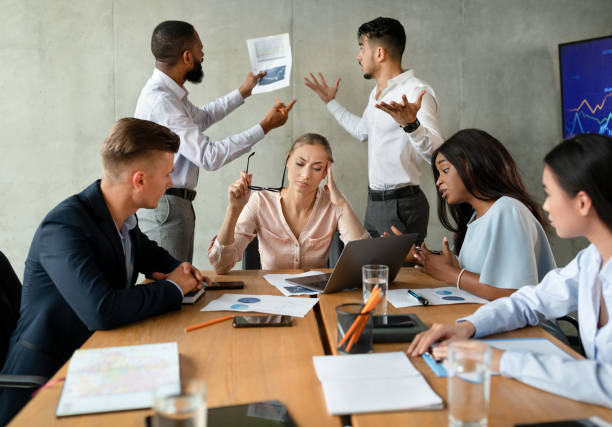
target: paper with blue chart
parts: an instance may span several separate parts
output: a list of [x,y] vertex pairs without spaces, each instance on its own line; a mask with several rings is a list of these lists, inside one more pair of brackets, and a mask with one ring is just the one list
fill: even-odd
[[295,278],[323,274],[322,272],[312,270],[307,272],[295,274],[270,274],[264,275],[264,279],[269,283],[275,287],[286,296],[309,295],[319,294],[319,291],[312,290],[286,281],[289,278]]
[[255,312],[300,317],[304,317],[318,301],[318,298],[295,298],[267,295],[250,295],[226,293],[205,306],[201,311],[226,311]]
[[268,92],[289,86],[292,63],[292,58],[290,42],[288,33],[287,33],[247,40],[247,45],[252,72],[256,74],[262,71],[266,71],[266,75],[261,78],[253,90],[253,94]]
[[[447,287],[420,289],[411,289],[417,294],[425,298],[429,301],[429,305],[442,305],[466,303],[472,303],[485,304],[490,302],[453,286]],[[394,289],[388,291],[387,299],[394,307],[399,308],[417,306],[422,305],[416,298],[409,294],[407,289]]]

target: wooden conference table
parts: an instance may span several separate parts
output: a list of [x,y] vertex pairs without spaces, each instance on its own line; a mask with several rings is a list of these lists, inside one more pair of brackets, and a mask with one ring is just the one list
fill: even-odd
[[[281,400],[299,426],[341,426],[341,419],[327,412],[321,386],[314,371],[312,356],[325,354],[325,350],[335,353],[336,333],[334,308],[341,303],[360,301],[361,292],[357,290],[321,296],[320,303],[303,318],[296,318],[294,326],[281,328],[252,328],[234,329],[228,321],[186,333],[183,327],[219,317],[228,313],[198,311],[222,291],[210,291],[194,305],[184,307],[179,311],[162,315],[111,331],[97,331],[81,348],[95,348],[177,341],[180,355],[181,379],[198,378],[207,382],[207,406],[213,407],[267,400]],[[580,403],[544,392],[507,378],[494,377],[492,381],[489,426],[498,426],[599,416],[612,423],[612,411],[598,406]],[[42,391],[15,417],[10,426],[54,425],[69,426],[143,426],[145,416],[152,414],[151,409],[58,418],[54,415],[62,386],[60,382]],[[411,425],[435,426],[447,424],[448,410],[408,411],[351,416],[351,423],[356,427],[368,426]],[[396,309],[389,304],[388,312],[415,312],[428,327],[434,322],[453,322],[456,318],[472,313],[478,306],[473,304],[453,305]],[[221,276],[208,275],[215,280],[243,280],[246,284],[245,289],[233,293],[280,295],[278,291],[263,279],[264,271],[248,270]],[[390,288],[408,288],[436,287],[444,285],[413,269],[403,269]],[[421,358],[411,358],[412,363],[420,370],[436,392],[446,401],[446,380],[435,376]],[[496,337],[544,336],[561,345],[557,340],[539,328],[525,328]],[[375,344],[375,352],[405,350],[407,343]],[[67,362],[53,378],[65,377],[68,366]]]

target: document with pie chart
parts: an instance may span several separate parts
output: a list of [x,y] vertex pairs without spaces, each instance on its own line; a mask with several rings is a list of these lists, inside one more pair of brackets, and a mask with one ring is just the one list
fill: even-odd
[[269,314],[286,315],[300,317],[304,317],[318,301],[318,298],[294,298],[281,296],[265,295],[251,295],[226,293],[205,306],[201,311],[225,311],[256,312]]

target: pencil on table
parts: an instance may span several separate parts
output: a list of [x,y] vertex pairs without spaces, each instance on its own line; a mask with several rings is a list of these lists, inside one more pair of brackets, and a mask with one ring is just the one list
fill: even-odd
[[227,320],[232,319],[234,315],[229,315],[198,324],[186,327],[184,332],[189,332],[194,330],[214,324]]

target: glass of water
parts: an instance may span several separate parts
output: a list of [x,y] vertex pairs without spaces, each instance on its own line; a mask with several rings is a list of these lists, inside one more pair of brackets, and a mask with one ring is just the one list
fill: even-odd
[[490,386],[490,372],[491,350],[487,345],[480,341],[470,340],[468,341],[454,341],[449,344],[448,353],[448,394],[449,416],[449,427],[487,427]]
[[363,298],[364,303],[368,300],[374,286],[378,286],[382,294],[382,299],[376,307],[374,313],[376,315],[381,315],[386,316],[387,312],[387,299],[388,285],[389,267],[385,265],[369,264],[371,265],[363,265],[362,270]]
[[161,387],[155,392],[153,405],[154,413],[152,420],[152,427],[206,427],[207,421],[207,408],[205,396],[205,383],[199,380],[191,380],[181,385],[181,390],[179,394],[172,392],[167,388]]

